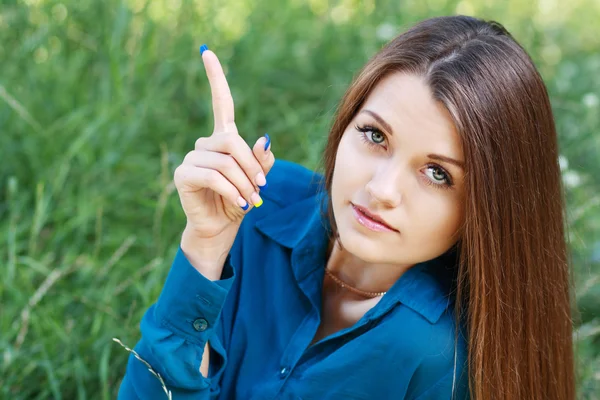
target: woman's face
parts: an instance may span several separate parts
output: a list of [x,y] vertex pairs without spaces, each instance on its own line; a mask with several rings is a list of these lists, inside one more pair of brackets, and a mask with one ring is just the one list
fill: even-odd
[[[393,72],[378,84],[343,134],[338,148],[332,183],[332,204],[341,242],[346,250],[366,262],[411,265],[434,258],[444,253],[458,240],[464,216],[464,172],[460,165],[464,161],[461,142],[447,110],[433,99],[428,88],[419,76]],[[386,225],[378,224],[361,212],[361,207],[371,214],[376,214]]]

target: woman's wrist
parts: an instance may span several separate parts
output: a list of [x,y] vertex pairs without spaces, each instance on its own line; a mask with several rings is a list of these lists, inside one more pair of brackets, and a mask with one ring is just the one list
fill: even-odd
[[182,234],[180,246],[184,254],[192,266],[197,270],[205,277],[210,280],[219,280],[221,276],[225,261],[228,255],[229,249],[224,249],[222,243],[214,242],[208,239],[196,237],[193,232],[186,228]]

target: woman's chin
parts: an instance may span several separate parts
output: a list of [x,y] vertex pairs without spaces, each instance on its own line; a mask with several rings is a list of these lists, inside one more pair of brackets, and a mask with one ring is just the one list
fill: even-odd
[[[352,254],[354,256],[368,263],[381,263],[385,262],[383,258],[386,254],[386,250],[384,244],[370,237],[366,237],[359,232],[351,231],[345,231],[343,235],[340,231],[340,241],[345,250]],[[387,251],[387,255],[389,255],[389,248]]]

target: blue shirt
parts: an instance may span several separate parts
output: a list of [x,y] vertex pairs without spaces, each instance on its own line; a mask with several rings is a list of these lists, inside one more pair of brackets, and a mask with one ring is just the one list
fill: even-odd
[[[447,253],[433,260],[417,264],[404,273],[373,308],[352,326],[328,336],[308,348],[321,321],[321,293],[330,227],[323,211],[326,199],[321,176],[296,164],[278,160],[268,175],[269,187],[260,193],[265,203],[246,214],[228,257],[220,281],[210,281],[193,268],[179,248],[159,298],[146,312],[141,322],[141,339],[135,347],[136,352],[160,374],[175,399],[348,399],[450,399],[454,388],[456,400],[467,398],[466,343],[462,327],[455,347],[454,295],[455,267]],[[118,399],[167,399],[159,380],[131,354]],[[209,378],[204,378],[199,371],[204,347],[207,339],[211,346]]]

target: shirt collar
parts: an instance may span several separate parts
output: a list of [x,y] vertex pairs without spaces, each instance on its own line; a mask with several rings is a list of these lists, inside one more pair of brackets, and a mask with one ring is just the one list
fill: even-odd
[[[269,215],[258,220],[255,225],[258,230],[279,244],[292,250],[293,261],[297,259],[302,262],[292,262],[295,276],[299,283],[319,269],[324,273],[325,259],[331,228],[326,212],[327,202],[327,194],[323,190],[315,195],[278,210]],[[444,312],[454,301],[455,297],[454,293],[456,277],[456,246],[439,257],[416,264],[404,273],[394,284],[375,307],[365,315],[374,318],[384,313],[398,303],[402,303],[420,314],[432,323],[436,323]]]

